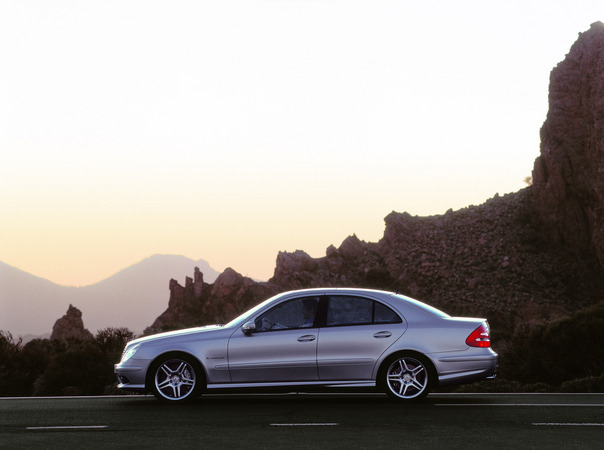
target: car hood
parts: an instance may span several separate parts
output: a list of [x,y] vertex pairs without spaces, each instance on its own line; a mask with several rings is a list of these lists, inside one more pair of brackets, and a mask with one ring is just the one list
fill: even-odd
[[174,337],[181,337],[193,334],[207,333],[224,329],[224,325],[209,325],[205,326],[192,328],[160,333],[152,335],[139,338],[134,340],[129,343],[132,344],[137,344],[145,342],[149,342],[157,340],[161,340]]

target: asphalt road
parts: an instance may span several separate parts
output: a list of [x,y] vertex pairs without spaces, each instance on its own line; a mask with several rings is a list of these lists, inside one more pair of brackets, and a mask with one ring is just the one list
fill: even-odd
[[0,447],[5,448],[147,448],[240,448],[244,449],[281,448],[423,448],[506,448],[604,449],[604,394],[433,394],[419,404],[401,405],[381,395],[286,394],[282,395],[211,395],[187,405],[165,405],[148,396],[95,397],[91,398],[0,398]]

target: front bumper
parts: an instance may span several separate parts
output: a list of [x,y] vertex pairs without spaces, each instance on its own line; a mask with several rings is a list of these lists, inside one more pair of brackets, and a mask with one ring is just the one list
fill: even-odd
[[114,374],[116,375],[118,382],[118,388],[120,389],[137,392],[144,392],[146,391],[144,366],[140,365],[134,365],[118,363],[114,365]]

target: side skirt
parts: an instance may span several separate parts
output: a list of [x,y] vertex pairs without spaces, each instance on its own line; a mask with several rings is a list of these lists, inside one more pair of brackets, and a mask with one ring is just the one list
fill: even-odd
[[309,389],[318,388],[330,389],[335,388],[343,389],[348,388],[367,388],[371,389],[376,387],[376,382],[363,380],[364,381],[335,381],[330,381],[295,382],[276,382],[254,383],[232,383],[208,384],[206,388],[208,391],[215,390],[246,389],[278,389],[301,388]]

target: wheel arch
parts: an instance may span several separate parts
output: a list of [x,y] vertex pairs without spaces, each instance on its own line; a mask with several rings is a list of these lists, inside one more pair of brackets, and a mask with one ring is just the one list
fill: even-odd
[[380,364],[376,373],[376,386],[379,388],[383,388],[383,374],[388,368],[392,360],[404,356],[417,357],[421,358],[427,362],[427,367],[429,371],[431,387],[435,387],[439,384],[437,371],[433,361],[428,355],[419,351],[410,349],[400,349],[389,354],[381,360]]
[[190,352],[182,350],[170,350],[159,354],[150,362],[145,375],[145,390],[148,392],[152,392],[152,388],[154,372],[154,367],[157,362],[168,358],[185,357],[190,358],[192,362],[200,369],[199,373],[203,378],[202,382],[204,391],[207,384],[207,372],[203,363],[195,355]]

